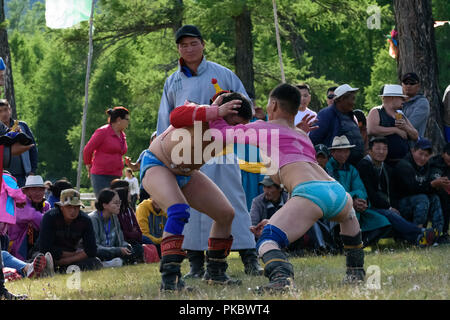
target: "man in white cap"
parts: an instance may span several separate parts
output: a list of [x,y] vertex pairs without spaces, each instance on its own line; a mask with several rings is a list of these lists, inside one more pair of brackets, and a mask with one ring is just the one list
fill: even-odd
[[402,86],[394,84],[387,84],[383,86],[383,91],[380,96],[382,99],[382,105],[372,108],[368,115],[367,122],[367,129],[369,136],[385,136],[388,141],[388,154],[385,162],[391,166],[395,166],[397,162],[406,156],[410,149],[409,141],[415,142],[418,138],[418,132],[407,118],[402,112],[402,104],[407,96],[403,94]]
[[314,145],[319,144],[323,144],[330,147],[335,136],[345,135],[351,143],[356,146],[352,149],[348,161],[355,166],[364,156],[364,142],[362,137],[355,117],[353,113],[355,102],[356,92],[360,89],[354,88],[347,84],[343,84],[335,89],[334,93],[335,95],[333,104],[319,111],[316,124],[319,128],[310,132],[309,136]]
[[22,208],[17,208],[16,215],[16,224],[9,227],[8,231],[8,235],[12,244],[10,252],[16,257],[22,260],[28,260],[31,256],[35,242],[38,237],[43,214],[51,209],[50,204],[44,199],[45,191],[45,187],[44,182],[41,176],[37,175],[27,177],[25,185],[21,188],[23,193],[27,196],[26,205]]

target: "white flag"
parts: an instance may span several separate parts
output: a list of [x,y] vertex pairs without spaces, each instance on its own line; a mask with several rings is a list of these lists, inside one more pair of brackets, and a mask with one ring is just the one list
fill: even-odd
[[90,16],[92,1],[90,0],[46,0],[46,6],[45,13],[46,23],[47,27],[56,29],[67,28],[71,27],[77,24],[82,21],[89,20]]

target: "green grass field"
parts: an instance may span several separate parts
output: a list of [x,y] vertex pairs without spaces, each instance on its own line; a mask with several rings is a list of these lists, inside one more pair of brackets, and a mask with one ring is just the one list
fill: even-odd
[[[187,284],[197,288],[196,292],[164,294],[159,293],[160,276],[158,263],[137,265],[72,274],[58,274],[52,278],[26,279],[7,283],[6,287],[12,292],[26,294],[33,300],[135,300],[139,299],[152,300],[272,300],[276,299],[291,300],[416,300],[428,299],[448,300],[450,296],[450,245],[423,249],[403,247],[392,248],[380,246],[376,249],[366,249],[365,267],[368,281],[364,284],[357,286],[342,285],[341,281],[345,271],[345,256],[311,256],[291,258],[295,271],[296,292],[277,295],[260,295],[253,293],[251,289],[268,281],[264,276],[249,276],[244,273],[242,263],[237,253],[232,252],[229,258],[228,275],[242,279],[242,285],[237,287],[211,286],[199,280],[186,280]],[[183,275],[188,272],[189,264],[186,259],[182,266]]]

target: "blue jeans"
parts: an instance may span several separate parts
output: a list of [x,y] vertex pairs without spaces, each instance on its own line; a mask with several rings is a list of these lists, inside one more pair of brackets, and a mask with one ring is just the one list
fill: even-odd
[[3,267],[7,267],[16,269],[23,277],[27,276],[23,273],[23,268],[28,264],[18,259],[12,255],[7,251],[1,251],[3,262]]
[[433,228],[438,230],[440,234],[443,229],[443,217],[441,205],[438,195],[434,194],[419,194],[417,195],[409,196],[402,198],[399,202],[398,209],[403,217],[407,220],[412,222],[417,225],[423,225],[423,227],[426,227],[428,221],[431,220]]
[[106,188],[110,188],[110,183],[115,179],[121,178],[119,177],[121,176],[105,175],[101,175],[91,174],[90,177],[92,186],[96,197],[98,197],[98,195],[102,189]]
[[394,235],[394,237],[406,240],[412,244],[416,244],[419,236],[422,234],[422,229],[415,224],[406,220],[400,215],[391,210],[385,209],[379,209],[371,208],[373,209],[387,218],[391,224]]

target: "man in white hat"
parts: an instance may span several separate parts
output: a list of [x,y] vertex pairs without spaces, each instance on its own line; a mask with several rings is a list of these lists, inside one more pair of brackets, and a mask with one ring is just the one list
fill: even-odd
[[8,231],[8,235],[12,244],[10,252],[16,257],[24,261],[28,260],[31,256],[35,242],[38,237],[40,228],[40,224],[44,213],[50,210],[50,204],[44,200],[45,188],[42,177],[38,175],[34,176],[28,176],[25,185],[21,189],[27,198],[25,207],[17,208],[16,219],[16,224],[9,227]]
[[355,102],[357,88],[353,88],[347,84],[343,84],[335,89],[334,94],[334,102],[332,105],[320,110],[317,116],[317,123],[318,129],[310,132],[309,136],[314,145],[323,144],[330,147],[335,136],[345,135],[351,143],[356,146],[352,148],[348,161],[355,166],[364,156],[364,142],[356,119],[353,113]]
[[409,152],[410,148],[409,141],[416,141],[418,138],[418,132],[411,123],[401,111],[403,102],[407,96],[403,94],[402,86],[394,84],[385,84],[381,96],[383,105],[372,108],[368,114],[367,123],[367,128],[369,136],[385,136],[388,141],[388,154],[386,159],[386,163],[393,166]]

